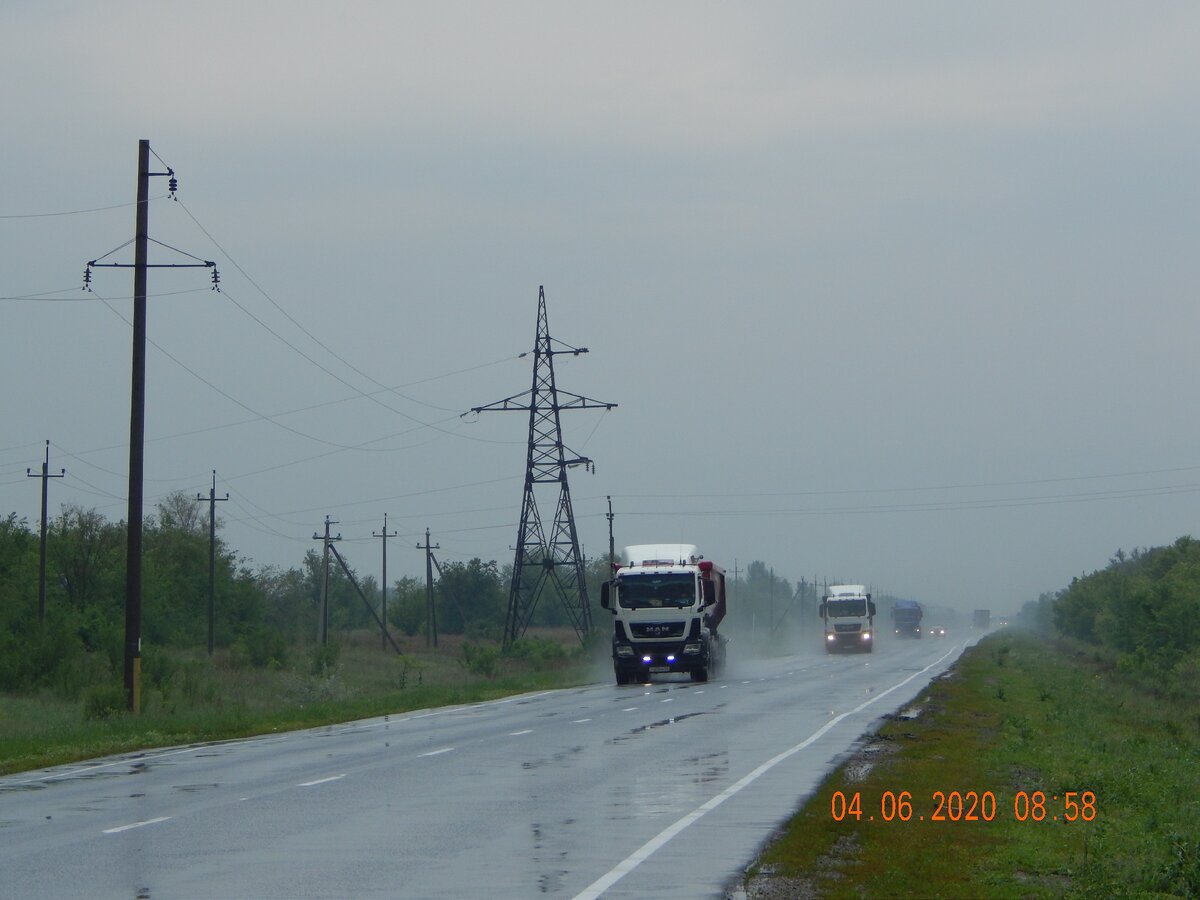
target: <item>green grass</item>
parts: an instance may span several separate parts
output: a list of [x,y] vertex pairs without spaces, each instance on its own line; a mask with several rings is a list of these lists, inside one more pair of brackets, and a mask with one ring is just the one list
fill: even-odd
[[[1006,631],[992,636],[966,652],[950,674],[934,682],[913,705],[919,715],[889,719],[861,752],[832,774],[757,861],[750,874],[773,877],[777,886],[822,897],[1200,897],[1200,698],[1183,696],[1169,686],[1140,685],[1089,650]],[[997,812],[993,821],[932,821],[938,792],[993,792]],[[1064,822],[1066,793],[1095,793],[1095,821]],[[1019,821],[1013,806],[1018,792],[1045,792],[1045,821]],[[881,804],[885,793],[911,793],[912,819],[885,821]],[[860,797],[862,816],[833,820],[833,792]]]
[[[236,666],[228,653],[217,653],[211,660],[204,652],[160,655],[143,666],[140,715],[121,713],[98,718],[85,699],[64,699],[47,690],[34,696],[0,694],[0,775],[136,750],[292,730],[432,707],[478,702],[519,693],[583,683],[589,680],[587,663],[577,657],[542,666],[505,658],[493,676],[472,673],[465,663],[460,639],[444,636],[438,649],[427,649],[420,637],[406,642],[403,656],[382,652],[377,637],[361,636],[341,647],[333,666],[315,667],[313,650],[295,652],[291,669]],[[107,685],[97,693],[117,689]]]

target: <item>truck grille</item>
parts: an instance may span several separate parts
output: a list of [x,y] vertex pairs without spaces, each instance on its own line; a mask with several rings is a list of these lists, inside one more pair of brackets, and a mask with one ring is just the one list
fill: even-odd
[[853,633],[861,631],[861,624],[856,622],[847,624],[835,623],[834,630],[839,633]]
[[631,634],[636,638],[675,638],[682,637],[684,633],[685,623],[681,622],[671,623],[630,623]]

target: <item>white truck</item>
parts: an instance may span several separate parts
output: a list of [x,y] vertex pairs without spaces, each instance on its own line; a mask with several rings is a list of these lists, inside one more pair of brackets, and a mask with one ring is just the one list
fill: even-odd
[[872,652],[874,641],[874,617],[877,609],[864,585],[835,585],[829,587],[819,607],[820,615],[824,622],[824,641],[826,652],[848,651]]
[[724,665],[726,640],[716,631],[726,612],[725,571],[700,555],[695,544],[649,544],[624,547],[622,563],[614,568],[614,578],[601,586],[601,606],[614,615],[612,657],[617,685],[648,681],[656,673],[688,673],[693,681],[703,682],[718,674]]

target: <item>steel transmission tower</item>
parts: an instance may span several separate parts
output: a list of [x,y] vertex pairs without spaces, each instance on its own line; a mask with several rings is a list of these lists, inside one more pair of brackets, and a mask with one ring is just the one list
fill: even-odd
[[[555,355],[587,353],[587,348],[573,348],[549,337],[544,289],[540,285],[532,389],[489,405],[472,408],[471,412],[498,411],[529,411],[528,450],[522,509],[518,533],[504,638],[505,648],[523,636],[546,586],[551,586],[564,605],[581,640],[591,631],[591,618],[582,556],[580,551],[567,478],[567,467],[592,464],[590,459],[573,453],[569,459],[562,440],[560,415],[563,410],[600,408],[608,411],[617,405],[600,402],[556,388],[553,359]],[[558,485],[558,494],[552,525],[547,532],[538,503],[537,486]]]

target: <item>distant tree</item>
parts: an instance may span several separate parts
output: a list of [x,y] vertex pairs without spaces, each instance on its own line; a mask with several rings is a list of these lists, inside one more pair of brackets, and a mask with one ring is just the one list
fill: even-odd
[[115,612],[123,607],[121,601],[124,591],[125,526],[109,524],[99,512],[68,504],[52,524],[48,538],[48,556],[53,565],[57,584],[68,603],[75,608],[95,607]]
[[435,591],[439,632],[463,633],[473,636],[497,637],[502,632],[506,610],[506,593],[496,561],[485,562],[476,557],[467,563],[443,563]]
[[263,607],[262,619],[267,626],[286,636],[290,642],[313,642],[317,636],[319,605],[319,586],[314,586],[311,573],[306,564],[305,568],[290,568],[286,570],[274,567],[265,567],[258,570],[254,577]]
[[410,637],[421,633],[426,624],[427,590],[424,580],[406,576],[394,583],[393,590],[389,592],[388,612],[389,624]]
[[156,514],[157,524],[165,529],[191,534],[208,536],[208,516],[205,507],[189,494],[178,490],[165,495],[156,505]]

